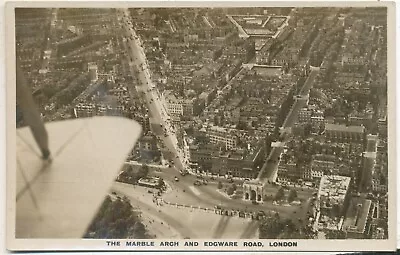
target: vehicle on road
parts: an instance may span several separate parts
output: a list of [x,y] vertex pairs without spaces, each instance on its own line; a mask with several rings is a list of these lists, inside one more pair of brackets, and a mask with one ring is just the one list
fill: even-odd
[[193,184],[196,186],[201,186],[202,184],[200,181],[196,180]]
[[174,180],[177,182],[179,181],[179,178],[175,176]]

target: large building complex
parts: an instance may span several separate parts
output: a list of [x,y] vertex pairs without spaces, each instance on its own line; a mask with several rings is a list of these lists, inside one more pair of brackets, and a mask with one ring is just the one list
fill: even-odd
[[342,226],[345,212],[348,205],[349,199],[349,189],[351,178],[337,175],[331,175],[329,176],[323,176],[321,179],[319,188],[318,192],[319,208],[319,213],[316,219],[316,225],[318,229],[336,230],[340,230]]

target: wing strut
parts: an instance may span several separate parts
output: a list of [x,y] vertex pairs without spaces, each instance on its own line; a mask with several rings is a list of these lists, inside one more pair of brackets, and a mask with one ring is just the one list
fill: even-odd
[[19,62],[17,58],[16,75],[16,95],[18,103],[21,108],[23,115],[24,121],[28,124],[35,139],[42,153],[42,157],[45,161],[50,158],[50,152],[48,144],[48,135],[43,123],[41,119],[40,113],[37,107],[34,102],[31,92],[27,84],[27,81],[19,65]]

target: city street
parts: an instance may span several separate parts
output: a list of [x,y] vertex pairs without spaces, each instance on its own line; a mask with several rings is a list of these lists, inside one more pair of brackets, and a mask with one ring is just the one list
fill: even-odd
[[[177,145],[177,140],[172,128],[167,119],[167,114],[164,108],[161,104],[157,90],[154,87],[150,75],[149,66],[148,68],[146,57],[139,38],[129,22],[130,20],[130,15],[128,9],[124,9],[119,12],[119,18],[127,39],[125,43],[127,47],[129,66],[131,67],[132,77],[137,77],[139,83],[135,90],[144,92],[145,97],[144,98],[148,105],[151,118],[150,121],[153,128],[153,132],[162,139],[167,149],[162,150],[163,156],[166,160],[172,160],[178,171],[185,168],[182,163],[183,158],[182,153],[179,153],[179,149]],[[164,128],[165,126],[167,136],[164,136]]]
[[[251,201],[245,201],[240,198],[235,199],[229,198],[217,191],[218,180],[212,180],[209,178],[203,178],[207,180],[208,184],[199,186],[194,185],[195,180],[199,180],[196,176],[190,175],[183,176],[175,174],[177,172],[172,168],[168,168],[161,170],[150,167],[149,175],[161,177],[171,189],[162,196],[167,201],[174,203],[211,208],[218,206],[229,209],[257,212],[261,210],[267,212],[279,212],[282,217],[288,217],[299,207],[294,205],[290,206],[273,205],[271,201],[256,205],[252,204]],[[304,199],[308,198],[312,194],[313,190],[308,190],[298,190],[298,197]],[[275,195],[278,187],[268,187],[266,192]],[[223,190],[233,184],[224,179],[220,179],[223,184]],[[235,181],[236,185],[240,188],[242,183],[241,181]],[[178,177],[178,181],[175,181],[175,177]]]
[[[194,183],[197,179],[195,175],[180,176],[179,171],[186,168],[182,165],[183,158],[177,145],[177,140],[169,123],[167,114],[159,98],[158,92],[152,83],[149,69],[143,49],[140,40],[130,22],[129,10],[124,10],[119,13],[122,27],[127,39],[124,43],[127,51],[130,70],[135,80],[136,76],[139,83],[134,89],[130,88],[134,93],[140,92],[144,92],[144,98],[148,105],[152,130],[162,141],[165,146],[161,151],[165,160],[173,162],[173,167],[169,167],[153,171],[154,175],[161,177],[168,183],[171,189],[168,193],[164,195],[164,199],[170,202],[203,207],[212,208],[219,206],[230,209],[235,209],[256,212],[262,210],[268,212],[279,212],[282,217],[291,217],[299,206],[287,206],[275,205],[271,202],[255,205],[248,201],[244,201],[241,199],[231,199],[217,191],[218,180],[211,180],[208,177],[209,185],[195,186]],[[269,179],[276,174],[279,157],[284,148],[273,148],[268,158],[276,159],[276,163],[272,162],[267,163],[267,170],[260,174],[261,179]],[[306,99],[303,98],[296,100],[284,123],[284,127],[291,127],[294,123],[297,117],[299,111],[306,103]],[[307,96],[317,73],[317,70],[312,70],[302,89],[300,96]],[[306,199],[311,196],[312,191],[306,190],[298,190],[298,194],[300,198]],[[267,193],[275,194],[278,187],[267,186]],[[235,179],[236,185],[241,186],[243,182]],[[175,177],[179,177],[179,181],[175,181]],[[227,180],[219,179],[223,182],[227,182]],[[228,85],[235,79],[233,78],[227,85]],[[229,187],[226,183],[224,186]]]
[[[128,57],[133,77],[137,74],[139,84],[134,90],[144,92],[145,98],[149,108],[150,120],[152,127],[152,131],[162,140],[165,146],[162,150],[163,158],[174,163],[174,167],[164,169],[156,173],[156,175],[164,178],[167,183],[171,183],[172,191],[167,197],[173,202],[178,202],[197,206],[199,205],[212,208],[217,205],[226,207],[232,209],[236,209],[257,211],[261,210],[274,211],[278,211],[284,215],[289,215],[294,212],[293,206],[289,207],[285,207],[268,203],[260,205],[254,205],[247,201],[230,199],[216,191],[218,181],[210,181],[209,185],[205,186],[195,187],[194,183],[197,177],[189,175],[184,177],[180,176],[179,171],[184,169],[177,146],[176,138],[172,132],[172,129],[168,123],[164,107],[160,105],[159,95],[157,95],[151,84],[151,79],[143,50],[139,40],[135,32],[127,21],[129,16],[127,9],[121,14],[122,25],[128,39],[125,43],[129,55]],[[296,102],[293,110],[288,117],[286,126],[290,126],[298,113],[297,108],[301,109],[300,104]],[[278,158],[281,151],[276,150],[271,154],[273,158]],[[307,87],[311,83],[309,78],[303,87]],[[173,180],[176,175],[181,180],[177,182]],[[164,128],[167,128],[167,136],[164,136]],[[242,182],[236,180],[237,184],[241,186]],[[271,188],[271,193],[275,192],[274,188]],[[303,197],[309,197],[308,193]]]
[[[240,245],[250,250],[265,248],[284,250],[298,246],[297,241],[304,239],[368,239],[363,249],[378,249],[374,242],[389,244],[393,236],[391,187],[392,175],[392,105],[394,101],[389,70],[393,69],[391,49],[393,26],[389,21],[393,13],[394,5],[326,6],[269,7],[177,6],[136,5],[125,3],[118,6],[84,6],[73,8],[56,5],[36,6],[9,6],[11,46],[7,51],[15,57],[17,100],[11,100],[17,133],[28,132],[18,149],[16,209],[8,221],[16,238],[60,238],[107,239],[106,247],[125,248],[115,240],[128,240],[125,246],[141,249],[151,245],[159,249],[204,248],[218,250]],[[67,168],[57,156],[79,167],[69,167],[68,171],[40,172],[33,180],[31,168],[36,169],[26,156],[34,156],[39,148],[38,163],[45,168]],[[53,145],[68,135],[81,123],[85,124],[62,147]],[[38,125],[48,130],[48,137],[34,132]],[[212,239],[204,242],[182,242],[183,239]],[[48,164],[48,151],[52,152],[54,164]],[[327,243],[324,248],[331,251],[338,247]],[[249,239],[236,242],[227,242],[227,239]],[[64,130],[59,138],[53,134]],[[13,241],[10,248],[19,249]],[[29,109],[36,108],[31,117]]]
[[[110,190],[119,196],[126,196],[134,207],[139,207],[143,218],[148,220],[144,222],[150,230],[157,231],[162,225],[163,233],[171,233],[173,235],[165,238],[176,238],[180,239],[185,238],[258,238],[258,221],[231,216],[227,216],[216,214],[212,207],[208,212],[198,209],[196,204],[194,208],[188,207],[179,207],[172,205],[162,204],[157,204],[153,202],[153,194],[147,192],[148,188],[121,183],[115,182]],[[156,236],[161,238],[164,236]],[[185,221],[178,220],[185,219]]]
[[[292,127],[297,119],[299,113],[301,109],[307,105],[307,97],[312,86],[319,71],[319,68],[312,68],[309,76],[305,82],[298,96],[301,96],[301,98],[295,100],[295,101],[283,124],[282,128],[288,128]],[[282,147],[273,147],[269,155],[266,163],[265,163],[258,176],[258,179],[265,181],[275,181],[277,177],[278,165],[279,165],[280,157],[284,149],[283,145]],[[289,138],[288,134],[284,132],[282,141],[287,142]]]

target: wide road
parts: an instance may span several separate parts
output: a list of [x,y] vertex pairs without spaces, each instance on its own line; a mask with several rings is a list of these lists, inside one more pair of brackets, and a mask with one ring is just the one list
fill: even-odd
[[[311,71],[300,92],[291,109],[286,118],[282,127],[285,128],[289,128],[293,126],[298,117],[300,110],[307,105],[308,96],[311,88],[314,83],[320,69],[312,67]],[[268,180],[270,181],[274,181],[276,180],[278,168],[280,157],[284,149],[283,147],[273,147],[270,153],[266,162],[262,168],[257,178],[264,182]],[[283,142],[287,142],[289,138],[288,134],[284,133],[281,136]]]
[[[249,201],[245,201],[240,198],[235,199],[231,199],[217,192],[217,185],[220,180],[223,184],[224,189],[233,184],[223,178],[214,180],[207,178],[208,183],[207,185],[195,186],[194,182],[199,179],[193,175],[185,175],[187,176],[176,175],[176,170],[172,168],[162,169],[162,170],[153,167],[149,167],[149,175],[161,177],[167,184],[170,188],[166,194],[162,194],[164,199],[169,202],[192,206],[199,206],[207,208],[213,208],[216,206],[220,206],[227,209],[251,211],[257,212],[261,210],[272,213],[279,212],[281,216],[290,218],[298,206],[287,206],[275,205],[267,202],[262,204],[254,205]],[[310,190],[298,190],[298,198],[306,198],[310,197]],[[272,194],[276,194],[276,188],[269,187],[271,188],[266,191]],[[236,180],[235,183],[239,188],[243,182]],[[179,181],[174,181],[176,176]]]
[[[174,129],[169,123],[167,119],[168,117],[166,112],[160,101],[160,97],[152,82],[149,69],[143,47],[141,46],[141,42],[132,26],[129,10],[127,9],[121,9],[118,13],[118,17],[126,39],[124,42],[127,51],[129,64],[133,78],[137,78],[139,84],[135,89],[139,92],[143,92],[145,101],[147,102],[151,118],[150,120],[154,133],[162,139],[166,148],[162,152],[165,159],[174,161],[173,162],[178,171],[185,168],[183,164],[182,165],[183,154],[177,145],[177,140],[174,133]],[[165,129],[167,136],[164,135]]]
[[161,210],[161,208],[157,208],[155,205],[150,202],[145,202],[140,198],[140,193],[137,192],[132,185],[121,183],[115,182],[113,185],[111,190],[120,194],[127,197],[131,201],[132,201],[134,205],[139,206],[141,211],[149,214],[153,217],[157,218],[163,221],[174,229],[180,234],[181,238],[189,236],[191,237],[194,236],[193,231],[188,228],[183,222],[167,213],[166,210]]
[[[159,96],[157,90],[153,88],[145,55],[139,38],[136,34],[130,22],[129,12],[126,8],[118,12],[119,19],[125,36],[128,39],[123,41],[126,46],[130,70],[134,79],[137,77],[139,84],[134,88],[129,91],[144,92],[144,98],[148,104],[153,130],[163,141],[165,145],[163,152],[164,158],[175,161],[173,167],[157,172],[156,175],[160,176],[170,183],[177,197],[177,201],[183,203],[192,204],[196,206],[200,205],[206,207],[212,208],[216,205],[220,205],[232,209],[245,209],[255,211],[263,210],[267,211],[272,210],[280,212],[283,215],[289,216],[294,209],[290,207],[278,206],[267,203],[266,204],[254,205],[247,201],[229,199],[215,191],[217,183],[215,182],[208,185],[199,187],[192,184],[197,178],[194,176],[188,175],[184,177],[180,177],[179,170],[184,169],[181,154],[177,146],[173,128],[169,125],[166,113],[159,101]],[[165,127],[167,130],[167,136],[163,136]],[[177,183],[174,179],[175,175],[180,179]]]

